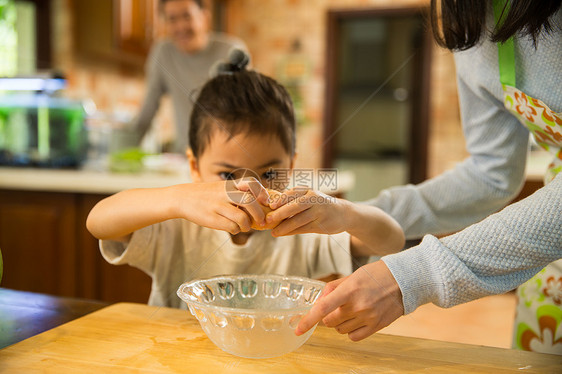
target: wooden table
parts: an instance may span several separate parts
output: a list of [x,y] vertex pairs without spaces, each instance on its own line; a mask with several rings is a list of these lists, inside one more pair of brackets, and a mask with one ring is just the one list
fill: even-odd
[[177,309],[152,307],[139,304],[122,303],[112,305],[11,346],[0,350],[0,373],[48,372],[65,373],[115,373],[120,372],[173,373],[335,373],[409,372],[456,373],[562,373],[562,356],[551,355],[379,334],[357,343],[352,342],[328,328],[319,326],[307,343],[292,353],[273,359],[256,360],[240,358],[221,351],[207,338],[197,322],[188,312]]
[[0,349],[23,340],[107,306],[107,303],[90,300],[53,296],[42,294],[0,288]]

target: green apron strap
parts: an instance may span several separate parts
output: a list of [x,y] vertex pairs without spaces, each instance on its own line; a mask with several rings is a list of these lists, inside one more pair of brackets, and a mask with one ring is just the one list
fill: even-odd
[[[503,43],[497,43],[498,47],[498,56],[500,80],[502,84],[507,86],[516,87],[515,70],[515,58],[513,36],[510,39]],[[504,22],[500,18],[505,5],[504,15],[506,15],[509,9],[509,0],[494,0],[493,2],[494,14],[497,26]]]

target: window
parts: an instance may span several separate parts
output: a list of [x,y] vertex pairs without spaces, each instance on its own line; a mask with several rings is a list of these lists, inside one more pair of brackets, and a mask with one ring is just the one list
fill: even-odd
[[50,0],[0,0],[0,56],[0,76],[32,75],[39,69],[46,69],[51,67],[50,34]]

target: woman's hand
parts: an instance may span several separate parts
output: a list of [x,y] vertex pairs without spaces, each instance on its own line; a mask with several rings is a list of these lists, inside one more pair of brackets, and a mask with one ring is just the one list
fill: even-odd
[[352,341],[359,341],[369,336],[388,325],[401,316],[404,312],[401,292],[395,280],[383,261],[379,261],[365,265],[352,274],[346,277],[327,284],[322,295],[312,308],[301,320],[295,331],[296,335],[302,335],[320,321],[323,321],[326,326],[335,328],[340,334],[347,334]]

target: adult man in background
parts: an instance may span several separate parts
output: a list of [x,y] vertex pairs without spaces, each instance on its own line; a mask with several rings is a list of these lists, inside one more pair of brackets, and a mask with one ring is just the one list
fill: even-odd
[[165,94],[170,94],[174,110],[175,134],[173,141],[166,150],[184,154],[188,143],[189,120],[195,98],[193,92],[203,85],[209,78],[209,69],[216,61],[225,59],[231,48],[236,47],[247,50],[243,42],[233,37],[210,31],[211,21],[210,11],[205,7],[205,0],[160,0],[160,6],[168,38],[159,42],[152,47],[146,64],[147,80],[147,91],[141,110],[133,124],[139,143],[149,130],[152,121],[159,107],[161,98]]

